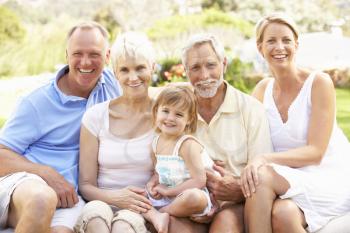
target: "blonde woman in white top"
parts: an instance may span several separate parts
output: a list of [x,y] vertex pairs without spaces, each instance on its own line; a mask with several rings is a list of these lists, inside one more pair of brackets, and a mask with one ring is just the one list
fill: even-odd
[[274,153],[268,153],[252,159],[248,164],[241,176],[242,190],[246,198],[245,211],[245,220],[249,232],[269,233],[274,232],[286,232],[290,233],[315,232],[319,230],[332,219],[350,211],[350,185],[347,179],[350,175],[348,167],[350,163],[350,146],[348,141],[336,124],[335,117],[335,92],[333,84],[328,75],[322,72],[316,71],[311,72],[296,66],[295,61],[295,56],[298,46],[298,34],[294,22],[283,14],[272,14],[262,19],[257,25],[257,45],[261,54],[268,63],[273,79],[264,79],[255,88],[253,95],[264,104],[270,125],[271,138],[274,146]]

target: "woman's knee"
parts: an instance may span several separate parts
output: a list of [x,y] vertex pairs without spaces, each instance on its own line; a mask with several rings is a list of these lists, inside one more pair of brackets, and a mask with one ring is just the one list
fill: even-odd
[[115,222],[114,222],[112,226],[112,230],[111,233],[136,233],[133,227],[127,222],[123,221],[117,221]]
[[109,223],[104,219],[100,217],[96,217],[89,220],[86,225],[86,231],[83,232],[88,233],[93,233],[110,232],[111,230],[110,223]]
[[[110,231],[111,227],[111,223],[113,218],[113,212],[110,206],[107,204],[101,201],[95,200],[97,201],[92,201],[86,204],[83,209],[81,214],[80,215],[74,228],[75,232],[81,233],[90,232],[105,232],[101,230],[103,229],[107,229]],[[95,231],[96,228],[98,231]]]
[[139,232],[147,232],[147,230],[145,224],[145,220],[143,216],[142,215],[126,209],[125,209],[118,211],[112,220],[112,231],[113,233],[120,232],[132,232],[130,233]]
[[276,232],[281,232],[287,228],[288,230],[288,225],[292,223],[291,219],[292,220],[298,220],[300,217],[300,211],[297,205],[291,200],[285,200],[277,199],[274,203],[272,211],[272,223],[273,231]]
[[275,174],[276,174],[271,166],[261,166],[258,170],[259,187],[260,186],[267,186],[272,187],[273,183],[275,179],[274,178]]

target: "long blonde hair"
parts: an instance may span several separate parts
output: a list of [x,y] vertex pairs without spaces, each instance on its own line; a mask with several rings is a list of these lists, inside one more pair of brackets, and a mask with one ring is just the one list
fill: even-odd
[[269,24],[274,23],[278,23],[283,24],[289,27],[292,31],[297,42],[299,34],[297,28],[297,27],[294,21],[289,17],[284,14],[280,13],[273,13],[271,14],[266,16],[259,20],[255,27],[256,35],[256,43],[258,44],[262,43],[263,39],[263,35],[266,28]]

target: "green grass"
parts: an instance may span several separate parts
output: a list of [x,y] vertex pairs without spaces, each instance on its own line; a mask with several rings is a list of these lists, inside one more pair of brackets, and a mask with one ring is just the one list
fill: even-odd
[[338,124],[342,129],[348,138],[349,140],[350,138],[350,89],[338,89],[336,90],[337,102],[337,120]]
[[2,127],[6,120],[7,119],[1,118],[0,119],[0,129]]

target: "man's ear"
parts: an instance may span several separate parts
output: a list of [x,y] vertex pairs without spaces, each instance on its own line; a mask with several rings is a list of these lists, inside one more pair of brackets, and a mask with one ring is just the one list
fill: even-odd
[[225,74],[227,69],[228,63],[227,65],[228,61],[227,63],[227,57],[224,57],[223,62],[223,73]]
[[152,62],[151,67],[152,73],[156,72],[156,62]]
[[106,56],[105,63],[107,65],[109,65],[110,61],[110,48],[108,48],[106,52]]

